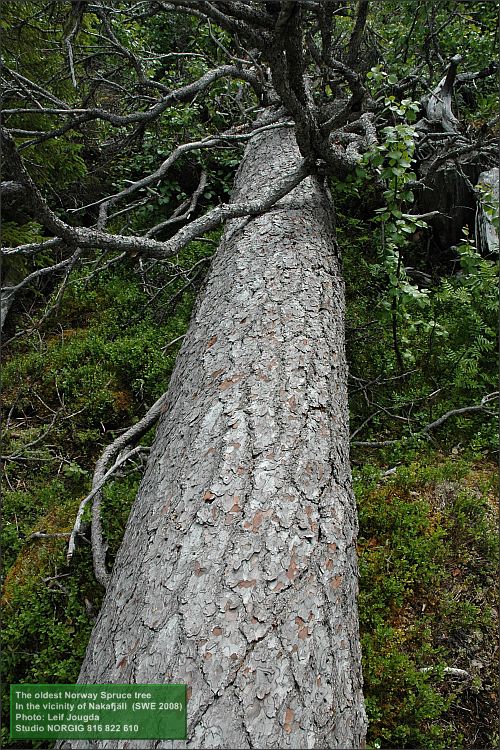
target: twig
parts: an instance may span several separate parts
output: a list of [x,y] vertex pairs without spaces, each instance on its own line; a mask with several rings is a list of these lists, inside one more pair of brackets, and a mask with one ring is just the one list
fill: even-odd
[[[485,395],[482,399],[480,404],[456,409],[450,410],[437,419],[422,428],[414,434],[414,438],[420,435],[425,435],[432,430],[440,426],[451,417],[463,414],[481,412],[494,416],[494,412],[487,411],[486,404],[500,395],[498,391]],[[384,441],[352,441],[350,445],[360,447],[371,447],[375,448],[384,447],[398,443],[400,439],[392,439]]]
[[438,427],[451,417],[454,416],[467,413],[471,413],[485,411],[486,404],[494,398],[498,397],[499,393],[498,391],[484,396],[479,405],[459,408],[449,411],[422,429],[421,432],[426,433],[429,431]]
[[179,336],[168,343],[163,347],[161,349],[162,352],[166,352],[167,350],[168,349],[176,343],[184,339],[186,334],[182,334],[184,335]]
[[[466,678],[470,678],[470,673],[465,670],[457,668],[449,667],[444,667],[442,671],[443,671],[445,675],[449,675],[453,677]],[[419,670],[422,673],[427,673],[436,672],[438,668],[436,667],[424,667]]]
[[[207,180],[207,176],[204,170],[201,175],[199,183],[190,200],[189,199],[167,220],[158,224],[150,229],[145,235],[147,237],[152,237],[164,228],[173,224],[188,219],[196,207],[198,201],[206,186]],[[180,213],[181,209],[187,205],[187,209],[184,213]]]

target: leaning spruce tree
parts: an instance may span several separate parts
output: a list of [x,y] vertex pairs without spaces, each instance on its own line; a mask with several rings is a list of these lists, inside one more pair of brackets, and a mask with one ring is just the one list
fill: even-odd
[[[344,351],[344,290],[333,232],[331,199],[322,179],[311,175],[261,216],[229,220],[177,361],[148,464],[80,676],[81,682],[186,682],[189,687],[189,748],[363,747],[365,728],[357,615],[356,515],[348,457],[347,373]],[[232,199],[239,204],[259,200],[283,175],[296,169],[301,160],[292,128],[274,128],[251,138],[237,176]],[[166,747],[163,742],[140,745]]]
[[[22,288],[42,274],[71,273],[88,251],[161,260],[174,256],[192,240],[225,222],[223,235],[179,354],[168,391],[141,420],[108,447],[97,464],[91,493],[82,503],[68,548],[71,558],[85,502],[93,500],[92,535],[95,574],[107,591],[78,680],[82,683],[187,683],[189,690],[187,742],[114,740],[62,742],[62,748],[178,747],[197,748],[363,748],[366,734],[357,614],[356,515],[349,465],[343,283],[328,180],[352,174],[363,154],[377,145],[376,117],[384,97],[371,99],[365,83],[375,42],[367,43],[368,0],[353,2],[210,2],[203,0],[142,3],[145,18],[194,17],[201,25],[216,24],[234,44],[226,64],[204,72],[198,80],[174,89],[147,77],[135,43],[127,48],[112,27],[138,10],[126,3],[73,3],[64,39],[74,84],[80,71],[71,52],[87,12],[93,13],[113,50],[127,60],[148,97],[137,110],[135,96],[124,104],[66,104],[38,86],[31,89],[50,103],[42,111],[64,121],[40,136],[40,142],[96,122],[127,131],[131,143],[178,102],[191,102],[223,79],[237,79],[253,91],[259,110],[254,121],[176,148],[155,171],[91,205],[100,207],[94,226],[75,226],[53,210],[34,181],[16,138],[20,129],[1,128],[4,169],[2,195],[22,194],[26,210],[44,226],[50,240],[7,252],[59,251],[63,256],[53,266],[36,270],[19,284],[3,289],[5,309]],[[113,233],[109,210],[159,182],[186,152],[240,142],[247,144],[229,201],[189,221],[205,185],[203,175],[186,211],[141,234]],[[112,573],[107,570],[100,516],[101,489],[109,474],[138,449],[127,451],[158,419],[158,428],[147,466]],[[460,58],[455,56],[422,105],[420,133],[437,145],[425,179],[434,185],[435,208],[440,209],[448,143],[455,144],[455,161],[480,153],[460,131],[450,104]],[[492,159],[487,155],[453,170],[471,182]],[[401,94],[419,81],[415,74],[398,83]],[[494,73],[492,66],[463,78],[471,81]],[[41,112],[27,107],[10,110],[16,116]],[[154,239],[167,229],[167,239]]]

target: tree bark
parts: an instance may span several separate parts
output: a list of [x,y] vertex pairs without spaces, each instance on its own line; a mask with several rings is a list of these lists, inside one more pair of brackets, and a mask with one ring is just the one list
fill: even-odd
[[[479,200],[477,205],[476,216],[476,244],[485,254],[498,252],[499,242],[499,238],[497,229],[485,210],[482,202]],[[478,183],[491,191],[491,200],[494,206],[498,206],[499,200],[499,168],[495,167],[487,171],[482,172],[479,177]]]
[[[188,683],[188,742],[107,740],[65,743],[63,747],[310,748],[364,748],[366,721],[363,700],[357,611],[356,512],[349,465],[343,283],[333,231],[331,199],[320,178],[309,177],[264,215],[229,221],[178,358],[152,451],[79,678],[80,683]],[[232,201],[251,200],[301,161],[292,130],[285,128],[261,133],[250,140],[236,179]]]

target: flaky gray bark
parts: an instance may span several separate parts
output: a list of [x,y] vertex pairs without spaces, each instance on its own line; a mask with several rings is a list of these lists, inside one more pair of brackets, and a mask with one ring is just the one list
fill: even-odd
[[[487,253],[493,253],[498,252],[499,237],[498,232],[491,218],[484,209],[481,202],[479,200],[476,215],[476,225],[477,245]],[[491,201],[494,206],[498,207],[499,201],[499,169],[496,167],[490,170],[482,172],[479,177],[479,185],[487,188],[491,195]]]
[[[320,180],[309,177],[264,215],[229,222],[178,359],[146,473],[132,511],[107,593],[79,678],[82,683],[153,683],[184,682],[189,685],[188,742],[108,741],[71,743],[71,747],[308,748],[363,748],[365,727],[357,614],[356,513],[349,469],[343,286],[331,222],[331,201]],[[259,133],[251,139],[237,177],[232,202],[250,201],[300,163],[300,155],[290,128]]]

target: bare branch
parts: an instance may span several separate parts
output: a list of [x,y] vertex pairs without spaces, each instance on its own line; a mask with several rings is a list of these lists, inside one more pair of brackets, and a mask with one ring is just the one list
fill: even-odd
[[369,0],[358,0],[356,20],[348,45],[348,51],[346,60],[348,67],[355,68],[358,62],[359,50],[367,20],[369,5]]
[[49,434],[61,412],[63,411],[64,407],[60,407],[62,408],[56,412],[55,412],[49,424],[41,433],[38,437],[23,446],[22,447],[19,452],[12,455],[1,456],[1,461],[14,461],[22,457],[23,453],[28,449],[33,447],[38,444]]
[[162,352],[166,352],[169,348],[180,341],[184,340],[186,333],[182,335],[177,337],[171,341],[166,344],[166,345],[161,348]]
[[260,14],[260,18],[253,22],[248,23],[242,20],[238,12],[242,13],[248,10],[248,6],[241,3],[236,3],[239,7],[234,13],[230,15],[226,12],[222,12],[221,7],[230,11],[234,3],[232,2],[230,6],[217,4],[206,0],[169,0],[169,3],[160,3],[160,6],[165,9],[172,9],[190,13],[214,20],[220,27],[232,33],[235,33],[248,40],[260,49],[270,46],[271,38],[264,30],[260,34],[255,30],[255,26],[262,26],[263,23],[269,25],[268,21],[264,19],[264,14]]
[[15,254],[32,255],[40,251],[52,248],[57,248],[62,244],[62,240],[59,238],[53,238],[43,242],[31,243],[14,247],[2,248],[1,253],[2,256],[14,255]]
[[[191,198],[184,203],[174,213],[171,218],[152,227],[145,235],[147,237],[152,237],[163,229],[176,223],[189,219],[197,204],[206,186],[207,180],[206,172],[203,171],[201,175],[199,183]],[[181,213],[182,209],[186,207],[185,213]]]
[[[414,437],[422,436],[439,427],[451,417],[466,414],[477,413],[481,412],[491,416],[495,416],[495,412],[490,412],[487,408],[488,403],[499,396],[499,392],[497,391],[484,396],[479,404],[450,410],[437,419],[422,428],[414,434]],[[375,448],[384,447],[398,443],[400,439],[391,439],[383,441],[352,441],[350,445],[360,447],[371,447]]]
[[[66,111],[70,109],[67,103],[58,98],[52,93],[38,84],[23,76],[19,73],[11,69],[2,62],[2,71],[6,74],[10,75],[18,84],[21,88],[23,93],[27,94],[33,101],[33,95],[29,93],[34,91],[37,95],[46,99],[62,109]],[[35,100],[39,111],[44,108]]]
[[[226,220],[246,216],[255,216],[266,211],[295,187],[310,174],[312,168],[310,162],[303,160],[294,172],[284,176],[257,201],[221,205],[181,229],[171,238],[163,243],[150,238],[135,236],[111,235],[101,230],[70,226],[57,217],[46,202],[27,171],[18,153],[12,138],[3,128],[1,134],[5,154],[9,159],[18,179],[26,186],[31,209],[50,232],[80,248],[95,247],[129,253],[134,256],[141,254],[158,258],[166,258],[176,254],[200,234],[214,229]],[[233,140],[248,138],[253,134],[236,135],[229,137]],[[288,122],[275,127],[288,126]],[[70,263],[69,259],[62,264]]]
[[453,85],[456,77],[458,65],[462,59],[461,55],[455,55],[451,60],[445,77],[439,83],[433,91],[426,105],[426,115],[428,120],[433,123],[439,123],[446,132],[456,133],[458,129],[458,121],[454,115],[451,108],[452,95]]
[[40,532],[35,532],[29,535],[28,540],[34,539],[45,538],[65,538],[70,536],[70,532],[63,532],[47,533],[39,531]]
[[[72,210],[72,212],[78,212],[100,204],[101,206],[97,225],[99,229],[104,229],[108,218],[108,209],[122,199],[132,194],[137,191],[145,188],[154,182],[160,181],[177,160],[186,153],[195,150],[218,147],[227,144],[227,140],[223,137],[208,137],[198,141],[190,143],[185,143],[175,149],[156,171],[133,183],[118,193],[110,197],[103,198],[90,204]],[[237,140],[243,140],[250,135],[237,136]],[[153,236],[148,233],[146,236]]]
[[146,123],[154,121],[168,108],[179,103],[191,101],[198,94],[204,91],[213,83],[221,78],[228,77],[246,81],[252,86],[260,99],[263,94],[262,85],[257,75],[241,66],[225,65],[208,72],[195,81],[169,93],[146,111],[121,115],[99,108],[70,108],[65,107],[55,108],[18,108],[4,109],[3,116],[35,113],[49,115],[61,115],[73,117],[62,126],[51,131],[40,133],[38,138],[33,140],[24,142],[19,148],[25,148],[36,143],[61,135],[71,129],[81,126],[83,123],[98,119],[102,120],[116,127],[121,127],[137,123]]
[[459,408],[451,410],[447,412],[439,418],[426,426],[420,432],[425,433],[440,426],[452,416],[457,416],[462,414],[480,412],[484,412],[486,409],[486,404],[493,399],[498,397],[499,393],[498,391],[484,396],[479,405]]
[[81,521],[86,504],[92,499],[94,500],[92,512],[92,544],[94,564],[94,569],[97,579],[106,587],[109,577],[105,565],[105,551],[103,541],[100,514],[101,490],[108,478],[127,460],[145,448],[140,446],[127,454],[121,459],[115,462],[109,471],[108,466],[121,451],[144,435],[158,419],[166,402],[166,397],[164,393],[155,403],[141,420],[131,427],[106,448],[97,462],[94,474],[92,491],[81,502],[70,538],[66,560],[70,560],[74,552],[76,535],[80,532]]
[[65,271],[64,278],[60,284],[54,301],[45,311],[41,318],[37,321],[37,326],[40,327],[44,321],[48,319],[54,312],[56,313],[59,311],[63,296],[69,282],[70,276],[76,265],[81,254],[82,250],[77,248],[72,256],[71,255],[70,262]]
[[[69,562],[74,553],[76,535],[80,533],[81,521],[85,508],[89,501],[96,498],[107,481],[111,477],[115,474],[122,465],[139,453],[149,451],[149,448],[142,446],[137,446],[118,459],[108,471],[104,474],[99,482],[95,485],[90,493],[81,501],[73,530],[67,535],[70,537],[68,545],[67,560]],[[101,575],[97,574],[95,559],[94,560],[94,567],[98,580],[105,585]],[[102,554],[104,562],[105,549],[102,546]],[[95,550],[93,539],[93,553]],[[99,502],[99,512],[100,510],[100,500]]]
[[[446,666],[443,669],[443,673],[452,677],[458,677],[456,678],[466,679],[471,677],[470,673],[465,670]],[[424,667],[419,670],[422,673],[434,673],[439,669],[436,667]]]
[[6,296],[13,296],[28,284],[43,276],[59,271],[71,264],[74,256],[69,258],[51,266],[36,270],[30,274],[15,286],[6,286],[1,288],[1,292],[6,294]]

